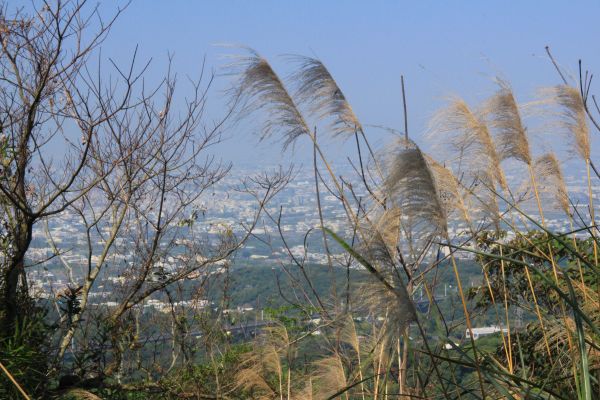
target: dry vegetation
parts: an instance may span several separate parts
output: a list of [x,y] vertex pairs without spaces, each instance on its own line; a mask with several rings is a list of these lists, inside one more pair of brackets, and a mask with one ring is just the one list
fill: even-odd
[[[11,398],[249,398],[272,399],[511,398],[591,399],[600,397],[600,284],[593,194],[596,178],[590,145],[599,109],[589,98],[591,80],[585,72],[578,87],[565,84],[540,91],[542,98],[530,106],[576,154],[587,171],[588,201],[586,210],[573,204],[555,153],[538,154],[511,86],[503,80],[488,100],[474,107],[455,97],[433,117],[426,138],[436,143],[434,154],[424,154],[408,132],[393,136],[384,152],[378,152],[336,81],[319,59],[290,57],[296,72],[287,79],[280,78],[267,60],[248,48],[227,67],[234,78],[231,106],[221,121],[209,126],[203,120],[211,78],[199,77],[181,111],[173,110],[177,83],[170,70],[153,90],[140,83],[148,66],[133,59],[126,68],[112,67],[118,83],[110,83],[90,73],[86,64],[108,32],[112,19],[90,37],[86,21],[99,15],[84,2],[56,2],[31,15],[7,14],[8,6],[0,8],[0,128],[2,132],[2,167],[0,178],[2,226],[0,364],[2,368],[0,396]],[[284,152],[299,139],[310,143],[314,157],[315,197],[335,196],[344,212],[345,230],[334,232],[319,208],[319,229],[331,271],[359,266],[369,275],[358,289],[334,290],[326,298],[316,292],[305,262],[291,255],[283,267],[297,288],[288,298],[293,311],[275,316],[250,343],[234,343],[227,334],[224,315],[195,310],[192,316],[174,305],[185,296],[182,282],[229,261],[264,214],[286,242],[280,218],[265,206],[290,178],[290,173],[265,174],[246,181],[243,190],[256,199],[256,210],[243,238],[224,228],[216,243],[182,228],[198,223],[194,201],[228,173],[228,167],[214,163],[205,150],[215,143],[228,120],[245,121],[251,116],[260,122],[260,138],[281,141]],[[27,287],[26,258],[34,227],[67,210],[78,216],[87,233],[87,273],[73,277],[66,290],[53,296],[58,320],[49,324]],[[135,242],[135,256],[120,273],[124,282],[114,293],[116,306],[103,311],[87,306],[92,287],[100,284],[121,252],[119,237]],[[357,144],[351,171],[334,171],[335,157],[322,144],[324,138]],[[168,297],[172,309],[161,321],[144,320],[137,306],[157,292]],[[457,293],[449,316],[436,297],[444,270],[450,270]],[[505,328],[492,343],[474,339],[473,329],[486,315]],[[504,160],[522,163],[527,173],[526,183],[512,188],[503,171]],[[468,288],[459,256],[470,254],[480,270],[480,286]],[[547,228],[546,213],[559,209],[571,226],[569,232],[556,232]],[[167,345],[140,341],[144,328],[168,331]],[[179,270],[167,274],[154,268],[172,255],[187,260]],[[67,144],[65,160],[52,159],[43,147],[56,140]],[[201,298],[207,280],[198,279],[194,291]],[[428,300],[425,310],[414,303],[418,292]],[[187,243],[184,253],[173,251],[184,234]],[[333,247],[345,250],[345,260],[332,258]],[[514,323],[524,311],[529,318],[524,326]],[[536,205],[537,213],[523,212],[528,201]],[[193,329],[203,330],[198,344],[190,334]],[[78,141],[64,132],[76,130]]]
[[[553,152],[536,156],[518,103],[508,82],[498,81],[498,91],[474,110],[457,97],[433,117],[427,137],[436,143],[436,155],[425,155],[414,142],[397,136],[383,155],[372,151],[363,127],[336,82],[320,61],[303,57],[293,58],[299,71],[291,75],[288,88],[263,58],[252,51],[252,65],[262,65],[259,77],[255,68],[241,69],[239,83],[250,111],[265,111],[264,137],[275,135],[275,127],[284,140],[284,149],[303,136],[313,141],[317,184],[339,199],[346,212],[348,227],[345,232],[331,232],[322,221],[326,241],[336,241],[372,275],[373,281],[352,297],[352,307],[333,297],[334,305],[320,312],[327,321],[323,330],[330,334],[329,355],[314,362],[306,379],[296,372],[298,384],[283,392],[274,387],[265,396],[293,398],[294,391],[317,398],[343,397],[348,398],[444,397],[507,398],[539,397],[544,398],[593,398],[598,392],[595,358],[597,313],[592,310],[597,302],[596,228],[594,223],[591,182],[587,217],[572,206],[559,163]],[[463,315],[462,327],[471,332],[473,320],[481,309],[493,310],[497,325],[507,327],[493,352],[480,348],[468,333],[458,348],[453,341],[455,326],[441,331],[432,327],[445,321],[432,304],[426,313],[416,312],[412,303],[413,293],[424,289],[431,303],[435,303],[436,270],[443,265],[453,269]],[[587,101],[589,80],[584,80],[581,88],[562,85],[539,91],[544,97],[527,107],[546,119],[555,134],[566,134],[585,165],[591,165]],[[309,129],[301,109],[318,125],[325,120],[324,131],[339,140],[355,137],[358,157],[355,170],[361,190],[331,169],[332,161],[321,150],[316,131]],[[455,255],[457,251],[473,253],[481,267],[483,285],[467,295]],[[525,164],[528,177],[526,184],[513,188],[508,185],[501,163],[509,158]],[[372,332],[358,334],[351,313],[365,306],[373,316],[383,316],[382,322],[372,327]],[[546,228],[545,212],[562,209],[571,227],[571,232],[554,232]],[[535,318],[525,327],[511,328],[518,307],[529,312]],[[449,235],[448,224],[462,221],[466,227]],[[529,215],[522,211],[527,201],[537,205],[537,213]],[[317,384],[322,381],[343,383],[340,387]],[[439,248],[451,249],[440,259]],[[287,363],[288,379],[295,363]],[[557,381],[546,374],[561,376]]]

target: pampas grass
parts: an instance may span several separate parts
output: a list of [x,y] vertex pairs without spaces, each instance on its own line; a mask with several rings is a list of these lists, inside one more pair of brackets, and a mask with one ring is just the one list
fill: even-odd
[[[266,345],[258,344],[252,353],[248,354],[242,363],[241,367],[236,376],[236,381],[237,385],[247,391],[252,391],[257,395],[264,396],[261,398],[272,398],[278,391],[280,396],[283,396],[283,372],[280,358],[276,348],[271,345]],[[276,374],[278,381],[278,389],[277,391],[268,383],[267,378],[271,374]]]
[[559,162],[554,153],[549,152],[536,159],[534,163],[534,171],[541,185],[541,189],[547,193],[551,194],[559,208],[564,211],[566,215],[570,216],[570,206],[567,189]]
[[238,77],[234,97],[241,103],[240,116],[244,116],[248,114],[261,111],[266,113],[266,117],[262,127],[261,139],[271,138],[276,133],[280,133],[284,149],[295,142],[298,138],[306,134],[310,136],[311,132],[306,122],[282,81],[266,60],[253,50],[248,49],[249,55],[238,57],[236,62],[229,66],[231,73]]
[[363,379],[362,368],[361,349],[360,342],[357,330],[352,315],[346,315],[345,322],[340,332],[340,340],[350,345],[354,351],[356,355],[358,374],[358,378],[360,382],[361,394],[362,399],[366,398],[365,397],[364,384]]
[[390,201],[402,210],[403,214],[411,219],[405,221],[413,236],[418,240],[426,240],[438,234],[445,234],[447,227],[446,213],[440,201],[432,172],[429,167],[422,152],[414,142],[398,139],[393,146],[388,165],[388,174],[384,184]]
[[[322,223],[323,228],[356,261],[368,270],[370,277],[356,294],[370,317],[382,317],[382,324],[373,323],[372,347],[360,341],[352,316],[342,314],[341,325],[329,339],[330,351],[313,365],[314,370],[304,382],[295,386],[307,398],[320,398],[335,395],[358,398],[359,380],[373,372],[373,383],[360,384],[361,393],[384,398],[396,383],[388,380],[394,364],[398,365],[398,385],[400,394],[411,393],[407,367],[411,363],[419,374],[419,362],[409,358],[408,339],[414,321],[440,380],[428,386],[447,394],[445,377],[437,371],[438,361],[426,342],[428,337],[412,302],[411,291],[421,283],[432,300],[436,290],[427,286],[428,273],[438,265],[439,259],[426,266],[432,249],[439,244],[455,250],[447,227],[449,216],[456,214],[467,222],[474,239],[458,247],[473,250],[477,261],[486,262],[487,250],[471,221],[482,222],[488,214],[499,232],[501,215],[498,199],[504,199],[520,213],[502,170],[502,160],[515,159],[526,164],[541,218],[541,225],[524,214],[523,219],[543,228],[544,233],[533,240],[511,221],[510,227],[533,251],[526,253],[501,242],[504,235],[498,232],[489,239],[499,249],[488,256],[498,260],[504,300],[505,316],[496,315],[498,322],[505,317],[509,340],[502,334],[502,347],[508,365],[500,365],[510,386],[504,393],[530,393],[529,383],[511,383],[511,375],[523,372],[513,351],[522,350],[511,329],[511,321],[505,267],[505,259],[519,265],[525,273],[533,307],[543,338],[536,347],[539,352],[546,351],[548,362],[558,361],[575,350],[570,335],[576,323],[561,302],[561,315],[549,318],[537,302],[539,285],[534,287],[530,270],[542,275],[547,284],[563,289],[569,267],[553,259],[568,247],[557,248],[553,240],[563,240],[546,228],[539,190],[548,192],[559,207],[571,218],[568,194],[558,160],[551,152],[534,159],[518,103],[510,86],[501,80],[499,90],[479,108],[472,109],[461,99],[455,98],[433,118],[429,133],[444,150],[451,149],[452,156],[440,163],[424,154],[413,141],[398,140],[388,147],[385,157],[373,157],[380,168],[379,180],[372,179],[373,190],[369,189],[364,173],[355,169],[367,190],[333,173],[317,145],[316,140],[299,110],[306,111],[317,120],[329,122],[330,133],[341,138],[355,134],[358,148],[362,126],[336,81],[321,61],[306,57],[292,57],[299,69],[293,74],[293,97],[265,60],[254,53],[241,61],[240,92],[247,110],[264,110],[270,119],[264,127],[263,139],[279,133],[285,148],[306,133],[315,143],[315,158],[320,154],[338,190],[340,201],[347,211],[358,205],[359,212],[347,216],[354,240],[348,244]],[[287,397],[291,396],[290,374],[284,367],[291,364],[290,337],[267,332],[271,338],[245,367],[239,383],[268,396],[283,397],[287,380]],[[590,157],[589,136],[584,104],[577,89],[560,86],[547,92],[560,112],[558,126],[572,135],[575,151],[588,162]],[[464,322],[472,347],[472,369],[476,370],[480,388],[467,388],[483,398],[501,392],[502,378],[491,385],[490,365],[483,362],[489,355],[476,346],[473,335],[473,315],[468,306],[459,265],[452,250],[447,258],[453,270],[465,320],[455,323],[462,328]],[[482,272],[495,308],[497,303],[485,266]],[[581,281],[572,283],[582,288],[586,300],[584,275],[579,262]],[[569,349],[553,360],[557,347]],[[545,276],[551,263],[555,280]],[[288,349],[288,365],[280,349]],[[404,350],[400,351],[401,337],[406,341]],[[271,380],[265,380],[261,370],[269,374]],[[307,377],[306,370],[293,376]],[[575,380],[578,372],[571,362]],[[380,195],[384,201],[372,201]],[[429,396],[425,388],[420,395]],[[393,358],[397,348],[398,362]]]
[[[236,376],[236,380],[237,386],[249,391],[253,391],[256,396],[262,396],[259,398],[272,399],[277,393],[282,400],[284,393],[284,367],[281,359],[285,357],[290,347],[290,338],[286,328],[281,325],[276,325],[265,328],[263,334],[256,342],[253,350],[246,355]],[[287,374],[287,398],[290,398],[291,392],[291,369]],[[277,388],[273,388],[268,381],[269,375],[275,375],[277,378]]]
[[471,219],[470,218],[462,194],[461,195],[460,183],[454,174],[450,170],[439,163],[429,156],[425,155],[427,163],[431,171],[437,188],[438,196],[447,216],[458,211],[468,226],[472,229]]
[[[570,203],[566,186],[560,164],[554,153],[550,152],[538,158],[535,162],[535,171],[542,184],[542,189],[552,195],[555,200],[555,202],[568,218],[570,229],[573,232],[574,226],[573,217],[570,210]],[[582,291],[587,297],[587,292],[584,280],[584,275],[580,259],[576,259],[582,285]],[[575,236],[572,236],[572,242],[574,249],[578,251],[578,245]]]
[[[402,210],[398,207],[392,206],[392,207],[385,209],[380,216],[376,219],[374,233],[371,237],[375,238],[379,242],[377,243],[384,246],[379,251],[385,251],[388,257],[394,258],[397,254],[397,250],[400,244],[401,234],[401,224]],[[374,242],[372,246],[377,246]]]
[[475,181],[469,190],[476,201],[468,206],[472,214],[479,219],[487,218],[498,230],[500,215],[497,197],[493,190],[498,185],[508,194],[509,190],[503,170],[500,164],[501,160],[490,132],[481,114],[472,110],[463,99],[456,97],[450,100],[449,104],[434,115],[430,123],[428,136],[436,141],[438,147],[443,146],[443,150],[449,148],[453,150],[453,156],[458,159],[458,173],[463,172]]
[[523,124],[518,104],[513,93],[512,89],[508,83],[499,79],[498,81],[500,88],[495,95],[490,98],[484,105],[483,112],[488,120],[489,125],[497,142],[501,160],[512,158],[522,161],[528,165],[532,162],[530,151],[529,141],[526,133],[526,129]]
[[299,104],[306,104],[311,112],[319,119],[331,119],[330,128],[334,135],[352,135],[357,131],[362,131],[363,127],[355,114],[353,110],[339,86],[323,63],[317,59],[301,56],[294,56],[290,59],[299,65],[298,71],[292,75],[291,80],[297,84],[297,89],[295,93],[295,97]]
[[[406,329],[410,323],[416,321],[416,312],[410,295],[407,290],[405,283],[401,280],[398,268],[396,256],[399,245],[398,232],[400,222],[399,209],[395,208],[383,213],[374,227],[364,229],[368,234],[369,240],[360,246],[359,251],[376,271],[376,275],[361,287],[360,298],[374,316],[386,309],[389,322],[388,326],[393,327],[388,333],[393,336],[397,331]],[[354,347],[358,347],[358,338],[350,341]],[[395,305],[392,309],[388,309],[391,304]],[[350,338],[346,331],[345,338]]]
[[[585,161],[586,165],[588,186],[588,200],[589,204],[591,221],[592,225],[596,225],[590,170],[591,157],[590,142],[590,135],[584,101],[579,90],[573,87],[565,85],[561,85],[551,88],[542,89],[541,92],[546,98],[544,102],[560,106],[560,110],[558,114],[559,118],[555,124],[572,139],[573,147],[574,152],[580,156]],[[598,264],[598,253],[596,241],[593,241],[595,263]],[[595,237],[595,228],[591,232]]]
[[416,312],[413,302],[404,285],[400,280],[396,271],[388,269],[382,273],[388,282],[392,282],[395,289],[395,293],[388,289],[378,281],[370,278],[370,282],[362,285],[360,292],[361,299],[361,303],[365,305],[369,311],[371,315],[378,316],[385,312],[386,318],[386,328],[382,330],[382,335],[392,340],[397,338],[400,333],[405,331],[411,323],[416,321]]
[[[453,98],[446,107],[437,112],[430,122],[429,132],[428,136],[446,148],[448,144],[458,154],[458,158],[466,163],[466,171],[476,178],[487,179],[486,175],[490,176],[494,182],[500,185],[504,191],[508,188],[504,174],[500,165],[501,159],[496,150],[496,146],[487,125],[480,114],[472,110],[465,101],[459,98]],[[470,155],[463,160],[464,154]]]
[[[487,101],[484,107],[484,112],[489,119],[489,123],[497,139],[500,149],[501,160],[512,158],[523,162],[527,165],[531,184],[536,200],[542,227],[546,227],[545,217],[538,189],[530,147],[525,127],[522,121],[520,110],[510,85],[506,82],[499,80],[500,90]],[[537,316],[541,326],[545,345],[549,357],[551,357],[551,351],[544,327],[544,323],[534,291],[529,269],[526,265],[525,271],[534,301]],[[551,264],[555,279],[558,284],[558,268],[555,261],[550,243],[547,247],[548,252],[547,257]],[[563,318],[565,313],[563,308]]]
[[554,87],[541,89],[539,92],[543,99],[541,104],[557,105],[559,109],[557,114],[558,118],[553,125],[557,127],[571,140],[574,153],[578,154],[583,160],[590,160],[590,135],[584,103],[579,90],[575,87],[564,85],[560,85]]
[[[327,399],[334,395],[348,386],[348,383],[344,367],[341,356],[337,353],[335,353],[329,357],[325,357],[315,362],[315,371],[313,379],[315,383],[313,387],[316,387],[315,399]],[[349,399],[347,391],[344,398]]]

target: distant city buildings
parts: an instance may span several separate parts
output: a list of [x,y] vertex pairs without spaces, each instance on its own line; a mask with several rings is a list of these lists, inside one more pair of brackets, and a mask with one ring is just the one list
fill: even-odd
[[[267,210],[272,215],[282,214],[279,228],[266,218],[253,229],[253,235],[232,262],[242,264],[250,262],[276,265],[292,256],[307,263],[325,264],[329,261],[322,242],[319,217],[313,185],[312,169],[305,169],[272,201]],[[68,209],[47,222],[35,226],[32,243],[27,255],[29,264],[36,266],[28,268],[31,289],[35,295],[44,298],[52,298],[71,282],[81,281],[89,266],[99,262],[99,252],[111,227],[101,226],[91,237],[92,255],[88,254],[88,238],[79,216]],[[182,249],[192,249],[196,244],[190,237],[202,237],[208,244],[226,230],[239,237],[246,233],[245,229],[255,216],[257,206],[255,198],[234,189],[238,184],[240,176],[249,176],[257,171],[240,168],[225,179],[207,195],[201,197],[194,206],[202,214],[192,226],[186,228],[194,235],[184,235],[176,240],[173,256],[154,262],[155,280],[179,270],[185,263],[205,261],[202,255],[191,256]],[[126,277],[119,275],[125,266],[130,266],[137,262],[135,244],[130,237],[118,237],[103,272],[104,276],[90,294],[90,305],[115,306],[114,291],[126,283]],[[324,191],[321,196],[322,212],[329,228],[348,237],[352,236],[345,213],[338,199]],[[587,215],[587,187],[582,174],[566,177],[570,198],[583,216]],[[546,228],[564,233],[571,229],[569,220],[562,211],[552,206],[554,200],[544,192]],[[457,220],[450,223],[448,230],[456,245],[460,247],[471,232],[465,221]],[[344,265],[348,263],[349,255],[334,243],[330,243],[330,251],[334,262]],[[198,279],[208,273],[218,274],[224,271],[224,260],[208,269],[200,269],[190,274],[188,279]],[[170,306],[157,299],[150,299],[142,306],[164,312]],[[534,201],[530,198],[519,205],[523,212],[536,216],[538,212]],[[518,211],[510,210],[504,218],[520,224],[527,223]],[[456,258],[471,259],[473,255],[468,249],[456,251]],[[503,226],[507,231],[506,241],[514,237],[513,226]],[[507,174],[510,183],[516,187],[519,180],[517,175]],[[441,253],[447,255],[451,249],[442,245]],[[351,262],[350,268],[361,268],[356,262]],[[287,249],[280,238],[280,234],[284,235]],[[188,303],[182,302],[179,306],[185,307]],[[354,193],[359,197],[366,194]]]

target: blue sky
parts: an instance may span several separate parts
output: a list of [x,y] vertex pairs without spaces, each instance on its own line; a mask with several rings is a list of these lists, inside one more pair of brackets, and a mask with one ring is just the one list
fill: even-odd
[[[103,56],[124,59],[139,44],[141,58],[153,57],[155,61],[151,74],[159,74],[168,52],[175,54],[175,70],[181,74],[197,75],[202,58],[206,55],[208,65],[217,68],[225,62],[219,57],[232,51],[212,45],[219,43],[239,43],[252,47],[269,59],[277,70],[285,74],[287,67],[279,55],[291,53],[317,56],[324,61],[346,94],[363,124],[379,124],[397,128],[402,126],[400,74],[406,78],[410,132],[414,140],[428,147],[421,135],[429,118],[448,95],[460,95],[473,104],[494,92],[493,78],[498,74],[511,82],[520,101],[531,100],[536,88],[561,82],[543,50],[548,44],[562,65],[574,74],[580,57],[592,71],[600,71],[600,54],[598,50],[600,2],[554,1],[296,1],[236,1],[134,0],[119,20],[103,48]],[[224,159],[244,162],[262,159],[275,148],[265,143],[250,151],[257,139],[238,126],[231,139],[216,150]],[[221,107],[220,93],[217,89],[212,95],[211,113],[217,113]],[[120,2],[101,2],[101,10],[108,15]],[[309,148],[300,146],[295,150],[298,157]],[[379,134],[375,139],[381,146],[386,139]],[[225,88],[225,82],[219,81],[215,89]]]

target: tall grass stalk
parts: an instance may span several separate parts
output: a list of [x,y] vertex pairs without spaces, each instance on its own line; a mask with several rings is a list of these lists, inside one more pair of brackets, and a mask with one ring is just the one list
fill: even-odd
[[31,399],[25,391],[17,381],[1,362],[0,363],[0,368],[7,377],[23,397],[27,400],[31,400]]

